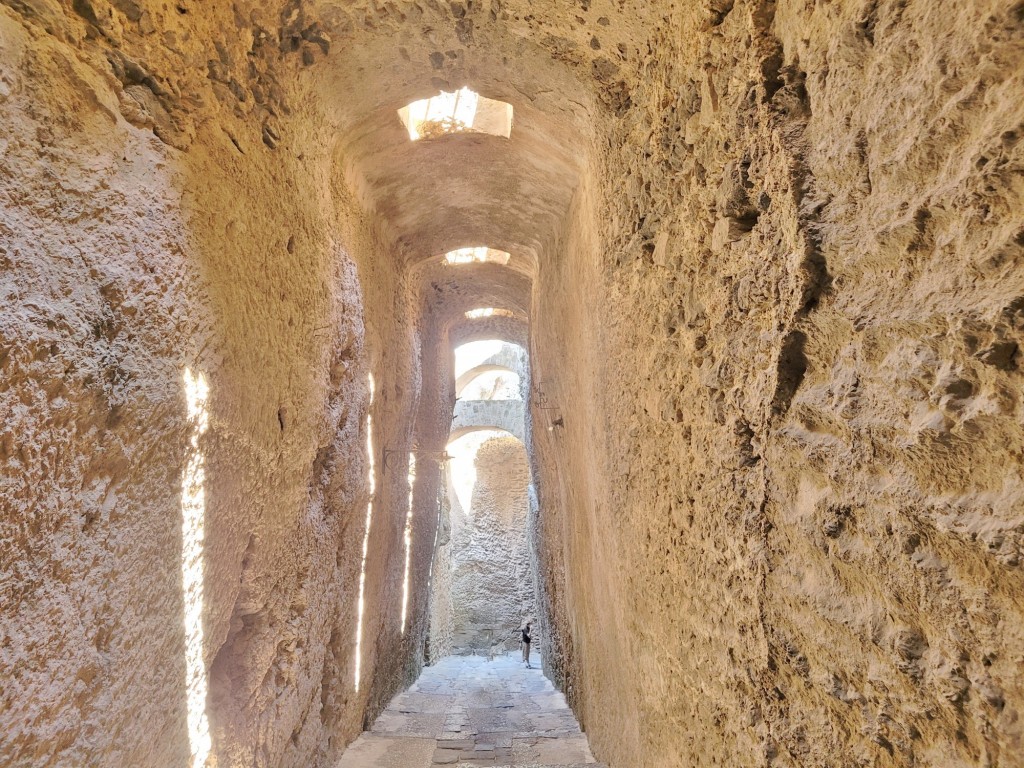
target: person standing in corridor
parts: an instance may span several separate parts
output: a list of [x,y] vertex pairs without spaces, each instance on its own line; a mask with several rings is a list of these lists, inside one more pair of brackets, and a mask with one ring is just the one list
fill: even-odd
[[532,668],[530,661],[531,635],[531,623],[527,622],[524,629],[522,629],[522,648],[523,660],[527,668]]

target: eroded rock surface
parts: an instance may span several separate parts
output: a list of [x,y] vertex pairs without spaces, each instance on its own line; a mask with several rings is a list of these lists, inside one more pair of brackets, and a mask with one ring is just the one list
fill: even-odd
[[531,566],[527,532],[529,467],[524,446],[514,437],[489,439],[481,445],[476,457],[477,478],[473,491],[470,509],[453,521],[450,583],[453,631],[453,651],[503,652],[520,648],[520,630],[526,622],[536,620],[535,582]]
[[[327,766],[422,668],[444,451],[454,406],[451,346],[490,337],[529,347],[533,386],[526,436],[538,492],[529,535],[536,544],[545,663],[589,734],[596,757],[614,766],[1022,765],[1024,477],[1024,185],[1024,19],[1019,2],[712,0],[688,3],[597,0],[158,2],[150,0],[3,0],[0,20],[0,764],[184,766],[204,750],[201,721],[209,721],[211,765]],[[412,143],[396,112],[411,101],[465,85],[515,108],[510,138],[461,133]],[[510,252],[510,264],[445,265],[441,253],[478,244]],[[466,311],[499,306],[509,316],[467,319]],[[419,455],[411,495],[407,457]]]

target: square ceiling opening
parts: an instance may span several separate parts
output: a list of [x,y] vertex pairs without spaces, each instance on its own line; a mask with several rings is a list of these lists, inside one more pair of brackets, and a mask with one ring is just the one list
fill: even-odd
[[489,317],[514,317],[515,313],[510,310],[502,308],[479,308],[465,312],[466,319],[475,319]]
[[465,87],[451,93],[442,91],[437,96],[413,102],[397,111],[412,140],[434,138],[448,134],[466,132],[485,133],[506,138],[510,137],[513,113],[512,105],[484,97]]
[[482,246],[457,249],[446,253],[444,259],[447,264],[494,263],[502,265],[507,265],[510,259],[510,253]]

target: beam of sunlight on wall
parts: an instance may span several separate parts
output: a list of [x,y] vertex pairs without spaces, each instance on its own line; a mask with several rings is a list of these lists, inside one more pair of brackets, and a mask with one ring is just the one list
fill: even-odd
[[410,451],[409,456],[408,471],[409,495],[406,521],[404,533],[405,555],[401,617],[401,633],[404,637],[407,622],[407,616],[409,596],[413,514],[413,491],[416,474],[416,458],[414,453]]
[[427,591],[429,596],[432,589],[432,578],[434,559],[433,555],[436,555],[440,533],[440,529],[442,512],[439,505],[435,528],[435,536],[432,551],[432,555],[428,570]]
[[181,480],[182,544],[182,585],[184,609],[187,720],[192,768],[199,768],[206,765],[212,746],[206,708],[208,684],[204,655],[203,617],[205,493],[205,456],[199,442],[208,429],[208,406],[209,388],[203,373],[194,374],[187,367],[183,374],[188,416],[191,426],[188,457]]
[[365,601],[366,567],[370,534],[373,516],[375,495],[375,455],[373,437],[372,409],[375,393],[375,382],[372,374],[369,374],[369,391],[370,395],[367,416],[367,448],[369,461],[368,474],[369,499],[367,507],[363,544],[357,608],[357,620],[354,674],[355,691],[359,692],[361,679],[361,649],[363,633],[363,625]]

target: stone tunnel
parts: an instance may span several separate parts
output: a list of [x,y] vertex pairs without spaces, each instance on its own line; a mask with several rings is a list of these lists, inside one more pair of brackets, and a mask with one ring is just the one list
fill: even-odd
[[[0,0],[0,767],[318,768],[433,765],[790,768],[1024,767],[1024,7],[1019,0],[338,0]],[[505,429],[457,460],[451,440],[481,426]],[[539,671],[514,655],[531,617]],[[460,369],[459,349],[487,341],[492,349]],[[473,654],[454,656],[459,614]]]

